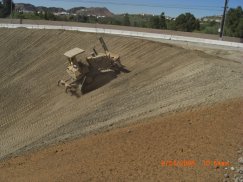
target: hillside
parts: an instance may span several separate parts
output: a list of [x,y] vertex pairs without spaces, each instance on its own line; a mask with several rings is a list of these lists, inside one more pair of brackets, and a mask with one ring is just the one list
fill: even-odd
[[15,9],[17,10],[21,10],[27,12],[44,11],[48,11],[53,13],[64,12],[68,12],[72,14],[88,15],[103,16],[111,16],[114,14],[107,9],[108,8],[102,7],[89,7],[91,8],[83,7],[76,7],[66,10],[62,8],[54,7],[53,7],[35,6],[31,4],[20,3],[16,3],[15,5]]
[[39,12],[37,11],[49,11],[53,13],[57,12],[61,12],[66,11],[62,8],[50,7],[39,6],[35,6],[31,4],[19,3],[15,3],[15,9],[18,10],[33,12],[35,11]]
[[110,50],[121,55],[121,61],[131,72],[126,74],[122,74],[108,83],[90,92],[79,98],[67,96],[63,89],[57,86],[57,81],[65,76],[65,70],[66,60],[62,53],[72,48],[77,47],[85,49],[88,55],[97,40],[95,34],[52,30],[0,29],[0,57],[1,61],[0,72],[0,98],[1,102],[0,119],[0,158],[52,143],[79,136],[106,128],[133,122],[140,119],[176,111],[191,109],[198,105],[210,104],[232,98],[242,97],[242,63],[206,54],[202,52],[189,50],[167,44],[159,43],[144,40],[104,35],[104,37]]
[[34,5],[30,4],[22,3],[15,3],[15,10],[19,11],[17,10],[30,11],[37,11],[37,9]]
[[54,13],[61,12],[65,12],[66,10],[62,8],[53,7],[49,7],[40,6],[36,7],[37,11],[43,11],[41,12],[46,11],[48,11]]
[[87,8],[83,7],[74,7],[76,8],[69,9],[68,12],[75,14],[86,15],[90,15],[103,16],[110,17],[108,16],[113,16],[113,12],[112,14],[107,8],[103,7],[104,8],[100,7],[102,8],[96,7]]

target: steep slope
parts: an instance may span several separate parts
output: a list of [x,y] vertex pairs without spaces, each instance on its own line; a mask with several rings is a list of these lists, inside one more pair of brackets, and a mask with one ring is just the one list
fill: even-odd
[[82,135],[95,130],[118,124],[125,124],[125,121],[130,122],[143,118],[183,109],[191,109],[196,105],[213,103],[218,101],[242,96],[242,64],[228,60],[211,56],[198,51],[191,51],[174,46],[142,40],[111,36],[104,36],[108,46],[112,51],[120,54],[122,62],[131,72],[126,74],[122,74],[116,79],[99,88],[88,93],[80,98],[72,97],[65,94],[62,88],[57,87],[57,82],[65,73],[66,60],[62,53],[74,47],[79,47],[89,51],[97,41],[95,34],[63,31],[15,29],[17,30],[1,29],[0,34],[0,135],[0,158],[21,151],[53,142]]

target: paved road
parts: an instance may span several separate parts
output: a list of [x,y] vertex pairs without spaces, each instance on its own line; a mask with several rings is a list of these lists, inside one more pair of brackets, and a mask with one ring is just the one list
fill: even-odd
[[[24,20],[23,24],[27,24],[22,26],[31,28],[43,28],[44,24],[46,29],[57,29],[76,30],[85,32],[100,33],[120,35],[140,37],[147,38],[154,38],[174,41],[191,42],[196,43],[200,43],[214,45],[220,45],[234,47],[238,47],[243,48],[243,44],[237,44],[243,41],[243,40],[239,38],[229,37],[224,37],[224,41],[219,40],[218,36],[216,35],[198,33],[186,32],[173,31],[169,30],[164,30],[152,29],[132,27],[120,26],[109,25],[91,24],[86,23],[66,22],[55,21],[33,20]],[[7,19],[0,19],[0,23],[7,24],[11,22],[14,24],[18,24],[20,20],[16,19],[11,21]],[[235,41],[237,43],[231,43]]]

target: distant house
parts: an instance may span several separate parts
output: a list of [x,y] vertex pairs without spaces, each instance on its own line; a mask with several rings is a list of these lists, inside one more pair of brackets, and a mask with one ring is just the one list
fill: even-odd
[[218,23],[220,23],[222,18],[221,16],[216,16],[214,17],[203,17],[201,20],[201,21],[206,22],[210,22],[214,21]]
[[165,19],[170,20],[175,20],[175,18],[169,16],[165,16]]
[[69,15],[71,13],[66,12],[62,11],[64,12],[59,12],[53,14],[57,16]]
[[105,18],[107,16],[98,16],[100,15],[96,16],[98,18]]
[[27,10],[22,10],[23,13],[33,13],[35,11]]

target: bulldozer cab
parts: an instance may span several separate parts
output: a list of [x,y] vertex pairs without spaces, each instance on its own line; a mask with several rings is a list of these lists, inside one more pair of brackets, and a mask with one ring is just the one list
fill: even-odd
[[85,52],[83,49],[77,48],[73,48],[75,49],[72,49],[66,52],[64,55],[68,58],[69,64],[74,64],[78,66],[78,62],[76,57],[81,54]]
[[65,53],[64,55],[68,58],[69,64],[66,71],[69,75],[70,76],[75,80],[80,79],[82,77],[89,71],[86,65],[81,62],[77,60],[77,56],[85,52],[83,49],[78,48],[74,48]]

